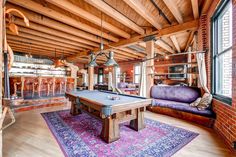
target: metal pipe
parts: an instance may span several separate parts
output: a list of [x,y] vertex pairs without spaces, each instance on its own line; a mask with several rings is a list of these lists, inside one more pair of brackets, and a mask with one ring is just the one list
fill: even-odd
[[155,2],[154,0],[151,0],[152,3],[156,8],[159,12],[159,13],[171,26],[171,22],[163,12]]

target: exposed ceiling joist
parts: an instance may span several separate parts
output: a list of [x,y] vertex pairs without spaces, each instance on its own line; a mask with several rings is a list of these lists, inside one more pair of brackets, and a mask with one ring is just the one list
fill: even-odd
[[191,0],[192,9],[193,11],[194,19],[198,19],[199,17],[199,9],[198,0]]
[[176,19],[178,22],[179,23],[181,24],[185,22],[184,21],[181,13],[179,9],[176,4],[177,3],[175,3],[171,0],[163,0],[163,1],[169,9],[170,11]]
[[[12,40],[8,40],[9,45],[12,46],[19,46],[17,45],[22,46],[24,46],[26,48],[31,48],[29,47],[35,48],[39,48],[43,50],[48,50],[52,52],[55,52],[55,50],[55,49],[50,47],[38,45],[30,43],[26,43]],[[58,49],[57,48],[56,52],[61,53],[63,53],[67,54],[68,52],[69,51],[65,51]],[[70,54],[75,54],[75,52],[71,52]]]
[[26,38],[18,36],[7,34],[7,40],[11,40],[21,42],[34,44],[42,46],[50,47],[54,49],[59,50],[65,51],[77,54],[82,55],[83,52],[85,56],[86,54],[87,56],[87,52],[85,51],[80,52],[75,50],[73,50],[60,46],[52,44],[51,44],[44,42],[39,42],[36,40]]
[[151,24],[157,29],[161,29],[162,27],[161,25],[147,8],[145,8],[141,2],[137,0],[136,1],[132,0],[125,0],[123,1],[127,4],[133,9],[146,20]]
[[100,10],[109,16],[113,18],[121,23],[127,27],[142,35],[146,33],[145,32],[144,29],[139,26],[128,18],[119,12],[102,0],[85,0],[86,2]]
[[[59,7],[72,13],[89,21],[99,26],[101,26],[101,18],[98,17],[84,10],[78,6],[71,3],[67,0],[59,0],[61,1],[55,0],[45,0]],[[130,34],[111,24],[103,20],[102,24],[104,28],[122,37],[127,39],[130,38]]]
[[170,37],[170,38],[174,45],[178,53],[180,53],[181,52],[179,44],[175,35],[171,36]]
[[[44,51],[39,49],[37,50],[31,50],[30,53],[33,54],[41,56],[46,56],[44,55],[48,56],[53,57],[55,56],[55,54],[49,51]],[[11,47],[13,51],[21,52],[24,53],[29,54],[29,50],[25,48],[21,48],[16,46],[13,46]]]
[[70,45],[72,45],[78,47],[89,49],[93,49],[93,47],[86,45],[70,40],[55,36],[48,34],[38,31],[27,28],[22,27],[18,27],[18,28],[21,34],[22,32],[25,33],[26,33],[37,36],[44,38],[45,38],[56,41]]
[[[60,31],[67,33],[90,40],[95,42],[100,43],[101,40],[100,37],[91,34],[80,30],[62,23],[56,21],[38,14],[31,11],[27,11],[27,10],[15,5],[9,4],[8,2],[7,7],[8,8],[15,8],[22,12],[29,20],[31,22],[35,22],[35,23],[43,25]],[[104,45],[105,44],[108,44],[108,42],[107,40],[103,40]],[[15,16],[18,16],[16,13]]]
[[201,12],[201,15],[206,14],[209,8],[212,3],[212,0],[204,0]]
[[[17,45],[14,44],[10,46],[12,47],[19,48],[28,50],[27,53],[31,53],[31,51],[45,52],[49,52],[51,54],[55,55],[54,51],[49,50],[35,47],[29,46],[31,47],[27,47],[23,45]],[[62,55],[67,56],[71,54],[68,53],[60,53],[60,56],[64,56]],[[56,54],[59,55],[59,53]]]
[[[51,9],[43,6],[38,3],[35,2],[30,0],[9,0],[9,2],[23,7],[31,10],[38,13],[51,18],[69,25],[74,27],[99,36],[101,36],[101,31],[95,28],[83,23],[76,20],[61,13]],[[118,42],[119,40],[119,39],[107,33],[103,32],[103,37],[114,42]]]
[[139,58],[139,57],[131,54],[118,49],[113,49],[113,51],[125,56],[126,56],[130,58],[137,58],[135,59]]
[[[160,51],[160,50],[155,47],[154,48],[155,53],[162,55],[165,55],[165,53]],[[142,43],[138,43],[138,45],[143,47],[146,48],[146,43],[144,42],[140,42]]]
[[189,35],[189,37],[185,48],[185,52],[188,50],[193,40],[195,31],[191,31]]
[[162,48],[171,53],[175,53],[175,52],[168,44],[163,41],[163,40],[160,39],[155,42],[155,43]]
[[[26,33],[20,32],[18,36],[26,38],[35,40],[39,42],[45,42],[49,44],[53,44],[58,46],[59,47],[63,47],[73,51],[74,50],[80,51],[81,50],[85,50],[81,48],[76,46],[66,44],[66,43],[59,42],[54,40],[52,40],[42,37]],[[7,29],[7,34],[15,35],[13,33],[8,30]]]
[[129,48],[118,48],[121,50],[125,51],[134,55],[136,55],[140,57],[144,57],[147,55],[144,53],[137,52]]
[[[72,40],[76,42],[88,45],[95,47],[99,47],[99,44],[88,40],[86,40],[82,38],[60,31],[38,24],[34,23],[35,22],[30,21],[30,26],[28,27],[27,28],[35,30],[56,36],[66,39]],[[25,27],[25,22],[24,24],[23,20],[20,19],[16,17],[14,19],[14,23],[17,25],[24,27]]]

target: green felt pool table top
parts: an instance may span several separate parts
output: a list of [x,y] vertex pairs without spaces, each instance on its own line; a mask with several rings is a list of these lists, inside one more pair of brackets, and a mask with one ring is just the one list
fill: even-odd
[[[134,103],[147,102],[147,103],[151,102],[151,99],[149,99],[142,97],[130,95],[118,94],[110,92],[104,91],[93,90],[93,91],[86,90],[82,90],[82,91],[77,90],[69,92],[65,93],[73,96],[76,97],[83,99],[90,100],[99,104],[101,104],[104,106],[110,106],[124,104],[122,105],[127,104]],[[109,99],[112,97],[118,97],[118,100],[113,100]]]

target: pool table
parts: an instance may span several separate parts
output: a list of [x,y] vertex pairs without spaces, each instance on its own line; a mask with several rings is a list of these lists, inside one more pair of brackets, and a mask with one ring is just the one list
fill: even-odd
[[144,112],[149,104],[150,105],[152,100],[143,97],[135,96],[120,94],[104,91],[99,91],[93,90],[95,91],[82,90],[84,91],[76,91],[66,92],[66,96],[71,103],[71,109],[70,114],[75,115],[80,114],[82,110],[87,112],[98,117],[102,120],[102,126],[101,137],[105,142],[110,143],[119,139],[120,137],[119,124],[125,122],[130,121],[130,127],[135,130],[138,131],[145,128],[144,117]]

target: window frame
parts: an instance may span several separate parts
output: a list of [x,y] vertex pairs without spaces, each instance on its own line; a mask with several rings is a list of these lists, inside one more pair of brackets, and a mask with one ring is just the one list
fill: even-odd
[[[136,84],[139,84],[140,83],[141,69],[141,65],[139,64],[135,64],[134,67],[133,73],[134,77],[133,78],[133,82]],[[140,73],[138,74],[134,73],[136,72],[135,68],[136,69],[135,67],[138,66],[140,70]],[[135,76],[139,76],[139,80],[138,83],[135,82]]]
[[[103,84],[104,82],[103,78],[104,76],[104,69],[102,68],[98,68],[98,75],[97,80],[98,84]],[[102,78],[100,83],[99,80],[100,82],[100,77],[99,76],[103,77]]]
[[217,58],[221,55],[222,55],[226,52],[230,50],[232,50],[233,44],[232,45],[232,46],[226,49],[219,53],[218,52],[218,45],[217,47],[218,41],[218,37],[219,36],[215,35],[215,30],[218,30],[218,25],[215,23],[218,21],[218,17],[220,16],[222,11],[224,11],[224,9],[231,3],[232,6],[232,1],[230,0],[224,0],[226,1],[221,1],[221,2],[213,15],[211,19],[211,51],[212,49],[211,58],[212,63],[211,72],[212,70],[211,77],[212,78],[211,81],[212,93],[214,98],[223,102],[229,105],[232,105],[232,97],[228,97],[223,95],[216,94],[216,72],[215,72],[217,69],[216,64]]
[[[121,74],[121,68],[119,67],[115,67],[117,68],[116,71],[117,83],[120,83],[121,81],[121,76],[120,78]],[[118,69],[119,69],[119,70],[118,71]]]

